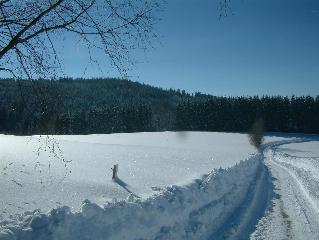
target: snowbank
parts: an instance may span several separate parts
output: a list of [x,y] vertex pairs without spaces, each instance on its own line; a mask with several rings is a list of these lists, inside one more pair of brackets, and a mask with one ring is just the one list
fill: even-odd
[[231,168],[214,170],[208,175],[186,186],[174,186],[163,189],[158,189],[158,193],[145,200],[140,200],[131,195],[126,201],[113,202],[101,207],[87,200],[83,202],[81,211],[73,213],[68,206],[51,210],[48,214],[42,214],[38,211],[29,212],[0,223],[0,240],[35,240],[39,239],[44,240],[70,240],[93,239],[98,240],[113,239],[208,239],[216,234],[229,223],[229,219],[240,205],[245,202],[251,186],[258,177],[259,171],[262,166],[261,156],[257,154]]

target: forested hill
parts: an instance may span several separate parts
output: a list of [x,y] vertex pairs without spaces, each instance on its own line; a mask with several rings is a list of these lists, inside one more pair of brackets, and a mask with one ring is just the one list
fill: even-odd
[[10,79],[0,79],[0,91],[1,101],[10,103],[18,101],[21,89],[19,85],[22,87],[23,94],[31,97],[29,93],[35,96],[36,91],[39,95],[43,91],[45,91],[47,96],[54,94],[57,94],[63,97],[65,107],[69,108],[71,107],[77,110],[83,110],[89,108],[103,107],[113,105],[139,104],[140,103],[154,105],[163,103],[176,105],[182,97],[191,96],[184,91],[181,94],[180,90],[166,90],[137,82],[112,78],[102,79],[79,79],[63,78],[56,81],[50,81],[46,80],[30,82],[31,81],[20,81],[20,84]]
[[173,129],[174,122],[173,115],[178,104],[191,96],[183,91],[171,89],[167,90],[127,80],[123,80],[111,78],[103,79],[79,79],[63,78],[63,79],[52,81],[47,80],[37,81],[30,81],[24,80],[17,82],[10,79],[0,79],[0,132],[19,134],[27,134],[44,133],[48,130],[54,133],[67,134],[79,134],[142,131],[164,130]]
[[80,134],[126,132],[175,130],[226,131],[244,132],[249,130],[257,119],[264,119],[266,131],[302,132],[307,133],[319,133],[319,97],[314,98],[310,96],[298,97],[271,96],[233,97],[219,97],[197,93],[193,94],[188,94],[184,91],[170,89],[166,90],[135,82],[110,78],[106,79],[75,79],[66,78],[52,81],[47,80],[37,81],[22,81],[17,82],[9,79],[0,79],[0,132],[12,134],[38,134],[42,133],[63,134]]

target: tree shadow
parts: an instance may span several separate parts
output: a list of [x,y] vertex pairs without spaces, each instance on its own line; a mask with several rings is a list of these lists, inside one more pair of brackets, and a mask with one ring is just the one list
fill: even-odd
[[129,185],[118,177],[116,177],[112,180],[124,189],[129,193],[135,197],[138,198],[139,198],[141,197],[135,194],[128,188],[129,186]]

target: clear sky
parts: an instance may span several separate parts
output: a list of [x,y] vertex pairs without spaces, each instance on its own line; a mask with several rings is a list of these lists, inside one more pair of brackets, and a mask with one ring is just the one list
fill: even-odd
[[136,71],[139,75],[139,80],[144,82],[166,87],[184,88],[190,91],[200,91],[218,95],[287,94],[308,94],[315,95],[319,94],[319,0],[232,0],[232,8],[235,15],[219,20],[218,0],[169,0],[167,8],[159,27],[162,38],[162,46],[158,47],[148,55],[148,63],[140,65]]
[[[190,92],[198,91],[215,95],[250,95],[261,94],[276,95],[302,95],[306,94],[315,95],[319,94],[319,0],[231,0],[233,15],[219,19],[218,0],[167,0],[164,11],[161,15],[162,19],[157,26],[157,32],[159,36],[159,42],[154,43],[155,48],[150,50],[145,54],[137,54],[136,59],[139,63],[129,74],[132,80],[166,88],[184,89]],[[65,75],[76,77],[83,76],[83,70],[88,61],[86,53],[72,42],[72,39],[68,39],[60,51],[66,53],[63,57]],[[90,67],[85,76],[120,76],[117,72],[112,70],[100,71],[95,67]]]

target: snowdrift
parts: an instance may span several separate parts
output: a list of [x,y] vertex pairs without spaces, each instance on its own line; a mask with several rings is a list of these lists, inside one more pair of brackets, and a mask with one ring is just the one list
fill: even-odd
[[186,186],[172,186],[165,189],[159,189],[158,193],[145,200],[139,200],[132,195],[125,201],[113,201],[102,207],[87,200],[83,202],[81,211],[73,213],[68,206],[52,209],[48,214],[43,214],[38,211],[27,212],[0,223],[0,240],[32,240],[70,240],[93,239],[98,240],[113,239],[208,239],[213,236],[217,237],[218,233],[228,224],[236,211],[247,199],[251,185],[255,183],[262,166],[261,156],[257,154],[228,169],[218,169]]

